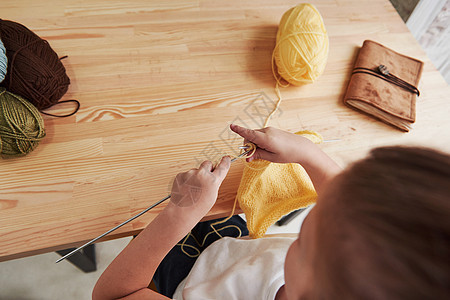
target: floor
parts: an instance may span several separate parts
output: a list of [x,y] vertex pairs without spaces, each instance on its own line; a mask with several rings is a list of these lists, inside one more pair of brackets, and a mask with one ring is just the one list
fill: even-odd
[[392,4],[426,53],[435,67],[437,68],[448,84],[450,84],[450,0],[438,0],[432,1],[420,0],[390,0]]
[[399,14],[403,20],[405,22],[406,22],[413,11],[419,0],[390,0],[390,1]]
[[[132,238],[123,238],[117,240],[99,243],[96,246],[97,262],[97,271],[90,273],[84,273],[67,262],[54,263],[60,256],[55,253],[50,253],[4,262],[0,263],[0,299],[17,300],[37,300],[58,299],[71,300],[90,299],[92,290],[98,278],[110,263],[129,242]],[[297,233],[301,219],[297,217],[288,224],[282,227],[275,225],[268,230],[268,233]]]
[[92,290],[98,278],[108,265],[129,242],[132,238],[124,238],[116,240],[96,244],[97,263],[98,271],[90,273],[84,273],[67,262],[54,263],[60,256],[55,253],[49,253],[0,263],[0,299],[17,300],[63,299],[67,300],[84,299],[90,299]]
[[[416,27],[407,22],[409,28],[427,54],[434,65],[440,72],[448,84],[450,84],[450,0],[439,2],[444,5],[438,11],[436,8],[437,14],[421,35],[418,31],[415,35]],[[419,16],[415,19],[423,19],[423,16]],[[426,7],[422,10],[425,10],[429,7]]]

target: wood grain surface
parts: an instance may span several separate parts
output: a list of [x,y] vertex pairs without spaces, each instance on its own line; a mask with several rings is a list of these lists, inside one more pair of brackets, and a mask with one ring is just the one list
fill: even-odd
[[[47,41],[60,56],[69,55],[63,62],[71,79],[69,91],[62,99],[78,99],[82,106],[75,116],[60,119],[45,117],[47,136],[36,150],[25,158],[0,160],[0,260],[6,260],[80,245],[118,224],[167,195],[170,190],[172,180],[177,173],[195,167],[205,159],[216,160],[223,154],[235,155],[242,140],[230,132],[228,125],[232,122],[258,129],[275,104],[274,81],[271,71],[271,59],[278,23],[283,13],[299,2],[290,0],[226,1],[179,0],[175,1],[121,0],[1,0],[1,18],[21,22]],[[323,144],[322,148],[343,167],[367,154],[375,146],[399,144],[431,146],[450,153],[450,89],[408,30],[388,0],[312,0],[322,14],[330,38],[330,54],[325,72],[315,84],[282,89],[283,100],[280,111],[272,118],[270,125],[289,131],[314,130],[333,142]],[[401,53],[415,57],[426,62],[419,87],[421,95],[417,102],[417,120],[411,133],[404,133],[344,106],[342,101],[357,51],[365,39],[375,40]],[[236,162],[222,185],[217,203],[207,217],[211,218],[230,214],[243,167],[243,162]],[[107,237],[108,239],[135,234],[144,228],[162,209],[162,205]],[[69,111],[70,106],[50,110],[54,113]]]

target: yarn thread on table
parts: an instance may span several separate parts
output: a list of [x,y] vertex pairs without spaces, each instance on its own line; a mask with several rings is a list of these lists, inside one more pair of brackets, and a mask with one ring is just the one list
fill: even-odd
[[[39,110],[44,110],[58,103],[58,100],[67,92],[70,80],[66,73],[66,70],[55,51],[51,47],[47,41],[42,39],[37,35],[23,25],[12,21],[0,19],[0,35],[6,50],[6,55],[8,59],[8,71],[4,80],[1,84],[9,91],[27,99]],[[74,114],[79,109],[79,102],[76,100],[66,100],[61,102],[75,102],[77,106],[74,112],[68,115]]]
[[0,36],[0,83],[5,79],[7,71],[7,60],[6,51]]
[[279,26],[276,39],[276,45],[272,54],[272,69],[273,75],[276,80],[276,85],[275,89],[278,100],[276,106],[267,119],[264,125],[266,127],[271,117],[277,110],[282,100],[279,87],[286,87],[290,84],[297,86],[304,84],[313,83],[323,72],[325,68],[328,56],[329,46],[329,41],[326,29],[321,16],[319,12],[313,4],[304,3],[293,7],[283,14]]
[[45,136],[44,122],[38,110],[30,102],[19,96],[9,92],[4,88],[0,88],[0,152],[2,157],[16,157],[25,155],[33,150]]

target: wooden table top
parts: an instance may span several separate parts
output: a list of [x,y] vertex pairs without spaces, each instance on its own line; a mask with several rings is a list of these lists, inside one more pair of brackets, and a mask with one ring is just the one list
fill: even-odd
[[[283,13],[299,2],[288,0],[229,1],[217,0],[134,1],[112,0],[2,0],[2,18],[22,23],[48,41],[60,56],[69,55],[63,62],[71,79],[69,91],[62,99],[78,99],[82,106],[77,115],[67,118],[45,118],[47,135],[37,149],[24,158],[0,160],[0,261],[77,246],[125,220],[168,194],[175,174],[197,166],[204,159],[216,160],[222,153],[234,155],[242,140],[230,132],[228,125],[232,122],[254,128],[261,127],[276,98],[274,90],[275,82],[271,70],[271,57],[279,21]],[[269,125],[290,131],[313,130],[322,134],[326,140],[338,140],[323,144],[322,148],[342,166],[364,157],[371,148],[382,145],[403,144],[425,145],[450,152],[450,89],[420,47],[388,0],[312,0],[322,15],[330,38],[330,51],[326,71],[314,84],[282,89],[283,100],[280,111],[272,119]],[[375,40],[399,52],[425,61],[417,107],[417,120],[411,133],[404,133],[344,106],[342,101],[357,51],[365,39]],[[231,211],[243,166],[242,161],[234,164],[220,191],[218,202],[209,214],[210,218],[228,215]],[[162,209],[162,205],[107,237],[109,239],[135,234],[144,228]]]

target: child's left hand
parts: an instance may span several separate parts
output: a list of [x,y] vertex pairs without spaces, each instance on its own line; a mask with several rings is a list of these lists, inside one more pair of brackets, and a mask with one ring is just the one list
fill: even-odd
[[209,161],[204,161],[198,169],[192,169],[186,172],[180,173],[177,175],[172,186],[171,199],[171,206],[173,205],[184,210],[189,208],[189,214],[196,218],[200,221],[212,207],[217,199],[219,187],[229,171],[231,161],[229,156],[225,156],[215,168],[213,168],[213,164]]

